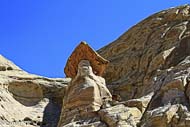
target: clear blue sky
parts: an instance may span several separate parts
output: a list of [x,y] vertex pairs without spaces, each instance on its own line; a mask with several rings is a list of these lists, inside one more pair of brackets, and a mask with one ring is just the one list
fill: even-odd
[[67,59],[77,44],[82,40],[87,41],[93,48],[98,49],[118,38],[123,33],[128,29],[143,19],[155,13],[164,9],[189,3],[189,0],[92,0],[22,0],[0,0],[0,53],[15,63],[23,69],[31,73],[49,77],[64,77],[63,69],[67,60]]

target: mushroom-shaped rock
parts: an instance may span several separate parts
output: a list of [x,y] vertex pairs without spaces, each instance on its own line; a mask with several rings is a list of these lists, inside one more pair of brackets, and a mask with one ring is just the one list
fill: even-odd
[[81,42],[75,49],[69,58],[65,67],[64,71],[67,77],[74,78],[76,76],[77,72],[78,65],[81,60],[89,60],[93,70],[94,74],[99,75],[97,76],[101,76],[103,73],[106,67],[109,62],[110,61],[108,61],[102,57],[95,51],[85,42]]
[[94,118],[98,117],[97,114],[97,110],[98,112],[101,108],[108,106],[109,102],[112,98],[112,96],[106,86],[104,78],[100,77],[106,67],[107,63],[109,62],[100,56],[91,48],[85,43],[81,42],[74,51],[70,57],[65,68],[65,72],[67,76],[72,78],[72,79],[68,86],[65,96],[63,100],[63,104],[61,116],[60,115],[59,127],[65,126],[72,121],[82,121],[86,120],[86,116]]

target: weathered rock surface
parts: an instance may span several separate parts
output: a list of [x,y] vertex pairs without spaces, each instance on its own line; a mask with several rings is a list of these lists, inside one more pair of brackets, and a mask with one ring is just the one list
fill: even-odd
[[62,100],[65,92],[65,88],[70,80],[71,79],[52,79],[30,74],[22,70],[10,61],[0,55],[0,62],[1,68],[7,68],[0,70],[0,102],[0,127],[29,127],[44,126],[51,127],[56,126],[59,116],[61,110]]
[[[133,27],[112,43],[99,50],[99,54],[110,61],[109,65],[104,76],[113,95],[120,97],[121,103],[130,107],[136,106],[143,114],[140,121],[137,125],[141,127],[189,127],[189,120],[190,118],[189,113],[190,107],[189,94],[190,90],[189,86],[190,68],[190,5],[185,5],[159,12],[149,17]],[[142,101],[144,97],[148,97],[146,101]]]
[[113,90],[113,94],[119,94],[123,100],[127,100],[135,98],[138,98],[155,91],[157,89],[152,79],[155,77],[156,78],[159,70],[165,70],[176,66],[190,54],[190,43],[189,45],[190,37],[190,18],[189,5],[186,5],[162,11],[151,16],[134,26],[112,43],[104,47],[98,51],[99,54],[110,61],[110,63],[106,70],[104,77],[109,85]]
[[100,116],[102,121],[103,121],[110,127],[131,127],[135,126],[136,123],[139,122],[140,119],[142,115],[141,111],[138,108],[134,107],[127,107],[123,105],[118,105],[108,108],[100,110],[99,113]]
[[[65,127],[151,127],[190,127],[190,5],[184,5],[159,12],[149,17],[130,29],[115,41],[99,50],[98,51],[99,54],[110,61],[110,63],[106,69],[103,76],[106,80],[107,86],[112,94],[113,100],[110,104],[110,106],[101,108],[98,111],[85,114],[86,113],[77,112],[80,110],[73,110],[70,116],[74,121],[67,124]],[[0,127],[10,127],[11,124],[14,127],[32,127],[36,126],[51,127],[56,127],[59,117],[62,105],[62,101],[66,91],[70,79],[52,79],[30,74],[22,70],[4,57],[0,56]],[[72,74],[67,74],[76,76],[76,68],[71,69]],[[79,114],[74,118],[72,117],[74,113]],[[75,54],[74,57],[81,56],[81,54]],[[91,58],[101,58],[96,55]],[[79,61],[75,61],[73,65],[78,64]],[[70,69],[66,69],[66,72],[70,73]],[[102,64],[107,64],[103,62]]]
[[74,78],[77,74],[77,67],[80,61],[83,60],[89,60],[91,63],[91,65],[95,74],[99,76],[101,76],[103,73],[109,62],[98,54],[89,46],[88,45],[86,42],[81,42],[75,49],[69,58],[67,62],[64,70],[67,77]]
[[[96,53],[98,52],[94,51],[90,46],[83,42],[78,45],[69,58],[67,64],[65,68],[68,72],[67,68],[76,68],[77,73],[74,76],[68,85],[68,87],[65,95],[63,101],[62,111],[61,113],[59,122],[58,127],[70,126],[69,124],[77,121],[85,126],[84,122],[80,122],[82,121],[86,121],[88,119],[93,120],[93,123],[89,122],[87,122],[89,127],[91,123],[92,125],[93,126],[101,126],[98,124],[102,124],[98,115],[97,114],[100,109],[107,106],[112,99],[112,96],[105,84],[105,79],[97,75],[102,75],[99,72],[103,72],[108,61],[103,58]],[[99,121],[94,121],[94,117],[97,120]],[[66,72],[68,75],[72,73],[70,73]],[[73,57],[77,55],[79,56],[77,57]],[[70,69],[70,72],[74,70]],[[94,72],[98,72],[98,73],[95,74]]]
[[6,59],[6,58],[1,55],[0,56],[0,62],[1,60],[0,65],[0,71],[13,70],[22,70],[20,68],[10,61]]

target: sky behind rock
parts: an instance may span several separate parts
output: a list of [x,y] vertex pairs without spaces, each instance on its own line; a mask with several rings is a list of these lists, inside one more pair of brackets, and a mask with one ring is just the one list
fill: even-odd
[[11,60],[21,68],[31,73],[49,77],[64,77],[63,69],[67,60],[74,48],[78,45],[80,41],[85,40],[96,50],[108,44],[116,39],[130,28],[145,18],[155,13],[168,8],[185,4],[189,4],[189,0],[134,0],[130,1],[126,0],[97,0],[93,1],[87,0],[82,0],[80,1],[74,0],[12,0],[2,0],[0,3],[0,54],[1,54]]

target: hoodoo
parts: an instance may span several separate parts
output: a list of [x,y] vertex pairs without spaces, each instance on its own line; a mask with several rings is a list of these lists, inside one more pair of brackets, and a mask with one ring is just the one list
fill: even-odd
[[70,57],[65,68],[65,71],[66,75],[71,77],[72,79],[68,86],[66,94],[63,101],[63,106],[61,116],[60,115],[59,127],[66,126],[66,124],[83,120],[84,121],[90,118],[96,118],[97,120],[100,119],[97,114],[97,111],[101,109],[100,108],[104,107],[112,100],[112,96],[105,84],[105,82],[104,78],[100,77],[102,74],[105,68],[108,63],[109,62],[100,56],[91,48],[85,42],[81,42],[76,48]]

